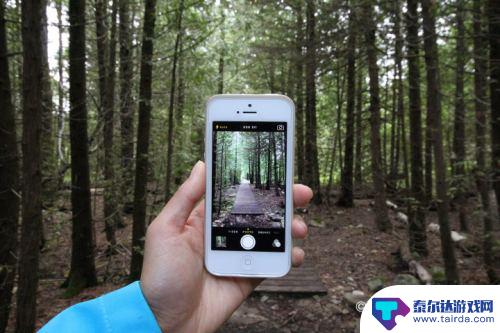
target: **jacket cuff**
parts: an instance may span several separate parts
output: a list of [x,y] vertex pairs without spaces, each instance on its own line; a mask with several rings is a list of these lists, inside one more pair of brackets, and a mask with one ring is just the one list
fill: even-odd
[[98,298],[101,304],[105,320],[112,328],[112,332],[149,332],[162,333],[154,315],[147,302],[142,292],[139,280],[134,283]]

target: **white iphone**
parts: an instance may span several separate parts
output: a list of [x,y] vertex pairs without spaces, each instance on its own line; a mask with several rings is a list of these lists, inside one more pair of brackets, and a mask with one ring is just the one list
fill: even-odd
[[291,226],[293,211],[292,188],[293,183],[294,139],[294,104],[287,96],[272,95],[216,95],[207,102],[205,147],[206,173],[205,266],[210,273],[220,276],[265,277],[279,277],[287,274],[291,266],[291,251],[292,247]]

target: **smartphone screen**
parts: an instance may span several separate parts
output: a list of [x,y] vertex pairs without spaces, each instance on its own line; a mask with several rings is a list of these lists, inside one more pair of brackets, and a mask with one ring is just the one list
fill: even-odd
[[285,235],[286,191],[291,190],[286,188],[286,152],[287,122],[224,122],[213,122],[212,195],[212,230],[211,249],[225,251],[250,251],[285,252]]

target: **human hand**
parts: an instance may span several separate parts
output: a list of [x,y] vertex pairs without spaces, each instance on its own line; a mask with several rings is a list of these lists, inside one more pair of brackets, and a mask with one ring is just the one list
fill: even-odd
[[[202,333],[213,332],[224,323],[262,280],[253,278],[219,277],[210,274],[204,267],[204,231],[205,215],[204,202],[200,200],[205,192],[205,164],[199,161],[192,170],[189,178],[185,181],[148,228],[146,237],[144,259],[141,278],[142,290],[163,332],[177,332]],[[305,185],[293,185],[294,206],[299,207],[307,205],[312,197],[312,191]],[[299,216],[295,216],[292,225],[292,237],[297,238],[305,238],[307,234],[307,226]],[[304,259],[304,250],[294,247],[292,251],[292,266],[300,266]]]

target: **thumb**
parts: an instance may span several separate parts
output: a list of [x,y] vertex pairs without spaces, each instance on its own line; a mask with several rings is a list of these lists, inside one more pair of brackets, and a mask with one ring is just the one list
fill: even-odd
[[201,161],[198,161],[193,168],[189,177],[179,188],[177,191],[167,203],[162,210],[157,219],[162,223],[167,223],[178,228],[183,228],[189,216],[197,203],[203,196],[205,192],[205,163]]

